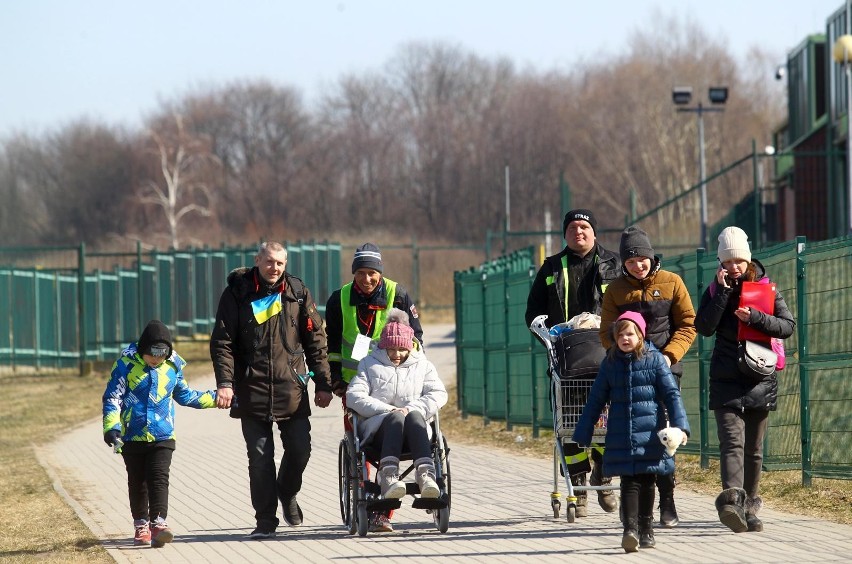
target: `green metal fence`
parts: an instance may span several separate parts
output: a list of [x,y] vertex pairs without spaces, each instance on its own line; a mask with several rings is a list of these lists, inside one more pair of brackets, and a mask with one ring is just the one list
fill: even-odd
[[[26,248],[0,248],[0,367],[70,368],[84,361],[113,359],[124,345],[135,340],[149,319],[160,319],[179,337],[208,336],[214,324],[217,305],[229,272],[236,267],[253,265],[256,247],[186,249],[178,251],[142,251],[138,245],[135,253],[89,253],[83,245],[77,247]],[[284,244],[288,250],[288,271],[304,280],[321,310],[341,277],[340,245],[335,243],[298,242]]]
[[[803,483],[809,484],[813,477],[852,479],[852,379],[848,378],[852,357],[852,236],[813,243],[801,237],[753,253],[765,266],[797,319],[797,332],[785,342],[787,361],[785,369],[779,373],[778,409],[770,417],[764,452],[764,466],[769,470],[801,469]],[[531,247],[455,275],[458,383],[459,409],[465,414],[481,415],[487,420],[503,420],[510,429],[513,424],[530,425],[537,436],[542,428],[552,428],[546,353],[525,325],[524,314],[527,295],[539,265]],[[719,454],[714,419],[708,408],[709,365],[714,338],[698,337],[683,361],[682,396],[694,432],[698,438],[682,448],[684,452],[700,455],[703,465]],[[681,275],[689,289],[695,306],[717,270],[716,256],[701,249],[696,252],[663,259],[663,267]]]

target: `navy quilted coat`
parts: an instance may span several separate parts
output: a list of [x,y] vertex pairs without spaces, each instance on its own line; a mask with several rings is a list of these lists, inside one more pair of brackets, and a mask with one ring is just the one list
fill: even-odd
[[607,357],[603,362],[590,391],[587,402],[571,439],[579,445],[587,445],[591,443],[594,426],[606,404],[610,403],[603,461],[604,476],[615,476],[645,474],[670,474],[674,472],[674,461],[666,452],[656,433],[665,426],[665,413],[658,401],[663,402],[670,416],[670,426],[683,429],[689,436],[689,426],[677,384],[661,353],[652,343],[645,341],[646,353],[638,361],[632,353],[626,354],[616,349],[614,358]]

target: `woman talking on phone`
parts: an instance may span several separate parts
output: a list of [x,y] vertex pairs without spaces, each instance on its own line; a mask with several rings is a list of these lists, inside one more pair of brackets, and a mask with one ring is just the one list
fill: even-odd
[[716,337],[710,365],[710,383],[709,408],[714,411],[719,442],[722,491],[715,501],[720,521],[735,532],[762,531],[764,526],[757,515],[762,503],[758,492],[763,457],[762,448],[770,411],[776,410],[778,385],[775,371],[759,379],[750,378],[741,371],[738,364],[741,325],[759,332],[767,342],[772,338],[786,339],[793,334],[795,322],[780,292],[775,291],[773,311],[769,313],[740,304],[743,282],[769,283],[764,267],[758,260],[752,258],[746,233],[741,228],[730,226],[720,233],[717,253],[720,266],[714,279],[703,294],[696,314],[695,327],[700,335]]

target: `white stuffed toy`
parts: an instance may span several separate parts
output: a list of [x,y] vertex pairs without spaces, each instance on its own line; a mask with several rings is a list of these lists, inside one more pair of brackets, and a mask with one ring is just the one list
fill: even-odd
[[688,438],[685,432],[679,428],[673,427],[667,427],[658,431],[658,436],[666,451],[669,456],[674,456],[675,453],[678,447],[686,444]]

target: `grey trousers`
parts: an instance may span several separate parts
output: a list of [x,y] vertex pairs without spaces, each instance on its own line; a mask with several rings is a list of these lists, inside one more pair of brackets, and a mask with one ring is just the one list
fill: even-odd
[[721,480],[723,489],[734,488],[743,488],[750,499],[758,496],[763,454],[763,442],[767,427],[769,411],[751,410],[742,411],[731,408],[714,409],[719,443]]

